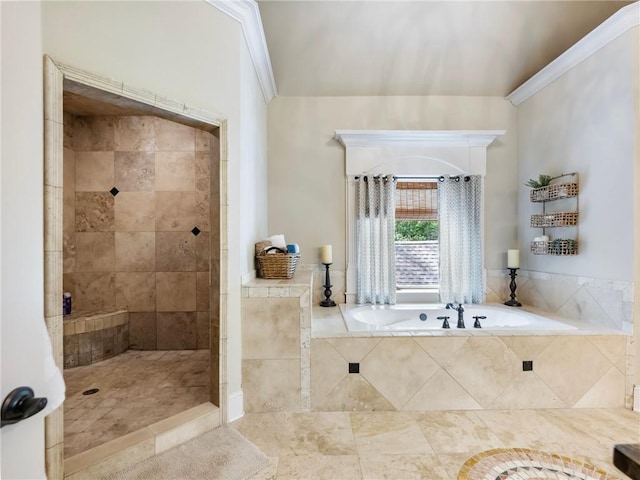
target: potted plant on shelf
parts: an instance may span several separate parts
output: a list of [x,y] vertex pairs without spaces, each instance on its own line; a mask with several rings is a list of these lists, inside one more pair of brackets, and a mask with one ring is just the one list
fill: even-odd
[[547,196],[547,190],[542,188],[549,186],[553,177],[548,175],[540,174],[538,180],[530,179],[524,185],[532,188],[536,190],[543,189],[539,191],[534,192],[535,198],[537,201],[545,200]]

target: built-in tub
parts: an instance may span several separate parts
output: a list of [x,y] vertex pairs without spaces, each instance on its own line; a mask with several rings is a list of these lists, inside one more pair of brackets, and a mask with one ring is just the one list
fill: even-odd
[[[627,333],[578,320],[565,319],[527,307],[509,307],[498,304],[464,305],[465,329],[456,328],[458,312],[438,305],[408,305],[385,307],[342,305],[338,308],[314,308],[312,321],[311,372],[302,374],[311,377],[311,409],[318,411],[407,411],[562,408],[618,408],[631,405],[632,386],[625,367],[631,360]],[[481,329],[473,328],[474,316],[486,316]],[[438,316],[449,316],[450,329],[443,329]],[[423,313],[428,316],[424,323],[418,317]]]
[[115,310],[113,311],[87,312],[79,312],[63,317],[63,356],[65,369],[80,366],[87,365],[119,355],[129,348],[129,314],[127,310]]
[[[448,322],[451,330],[457,330],[458,318],[458,312],[454,309],[446,309],[444,305],[428,305],[395,305],[391,306],[369,305],[341,305],[342,312],[346,327],[349,332],[395,331],[432,331],[443,330],[443,319],[437,317],[449,317]],[[479,320],[482,330],[491,331],[510,331],[519,329],[530,331],[549,331],[576,330],[575,326],[545,317],[537,314],[512,307],[497,305],[465,305],[463,314],[465,330],[474,329],[475,317],[487,317]]]

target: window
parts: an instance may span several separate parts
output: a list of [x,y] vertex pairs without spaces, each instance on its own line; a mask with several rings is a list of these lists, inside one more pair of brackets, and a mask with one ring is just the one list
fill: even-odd
[[395,235],[396,270],[397,290],[418,289],[437,289],[439,284],[438,208],[437,202],[438,196],[438,183],[434,181],[404,181],[399,179],[396,185],[396,201],[395,216],[396,220]]
[[[357,181],[355,177],[364,173],[371,175],[392,173],[397,176],[410,176],[457,175],[464,174],[484,176],[486,172],[487,148],[497,137],[505,134],[505,130],[443,131],[355,130],[336,130],[334,138],[345,146],[345,171],[347,178],[347,214],[346,218],[347,238],[347,263],[345,296],[347,303],[355,303],[358,277],[357,256]],[[421,292],[421,296],[403,294],[409,289],[398,291],[397,302],[439,302],[439,291],[426,293],[428,288],[411,291]]]

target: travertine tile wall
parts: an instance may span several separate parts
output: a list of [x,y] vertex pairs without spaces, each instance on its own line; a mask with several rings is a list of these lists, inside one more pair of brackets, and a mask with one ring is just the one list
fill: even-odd
[[[311,402],[313,410],[330,411],[385,410],[412,411],[443,410],[621,407],[624,399],[625,371],[624,335],[596,336],[565,335],[561,336],[494,336],[323,338],[312,338],[311,359]],[[533,371],[523,371],[521,363],[526,360],[533,360]],[[359,363],[359,373],[348,374],[348,363]]]
[[125,310],[111,312],[93,315],[87,317],[81,314],[74,314],[64,319],[63,339],[64,361],[64,369],[91,364],[119,355],[129,348],[129,313]]
[[[312,301],[315,306],[325,299],[324,290],[324,286],[326,279],[326,270],[323,265],[311,264],[299,264],[296,271],[308,271],[313,272],[313,296]],[[330,298],[338,304],[345,303],[345,290],[346,286],[345,279],[345,270],[336,269],[331,265],[330,274],[330,278],[332,294]]]
[[270,280],[256,279],[242,286],[242,370],[244,401],[245,412],[288,411],[310,411],[311,299],[312,271],[298,271],[292,280]]
[[[633,333],[633,282],[618,281],[568,275],[520,270],[517,279],[517,298],[521,303],[571,319],[575,319],[621,331],[627,333],[626,342],[621,348],[626,351],[625,388],[625,406],[630,409],[632,404],[635,348]],[[509,280],[504,270],[489,270],[487,274],[487,302],[502,302],[509,298]]]
[[[580,320],[629,333],[633,332],[633,283],[567,275],[519,270],[517,278],[517,297],[520,302],[568,318]],[[501,302],[509,299],[510,290],[509,285],[510,280],[504,270],[488,270],[487,275],[487,302]]]
[[[62,98],[63,76],[55,67],[51,59],[45,55],[44,62],[44,194],[44,315],[51,344],[53,357],[57,367],[63,369],[63,317],[61,308],[63,259],[63,230],[61,221],[63,205],[63,154],[62,147],[64,143]],[[46,474],[48,478],[63,478],[64,440],[64,408],[59,408],[45,417],[45,460]]]
[[217,228],[211,231],[211,209],[217,214],[219,197],[211,194],[210,175],[212,158],[217,159],[218,139],[210,133],[153,116],[75,116],[65,112],[64,161],[64,290],[72,292],[74,309],[84,311],[127,309],[130,313],[130,348],[145,349],[184,349],[209,348],[210,274],[210,244],[219,242]]

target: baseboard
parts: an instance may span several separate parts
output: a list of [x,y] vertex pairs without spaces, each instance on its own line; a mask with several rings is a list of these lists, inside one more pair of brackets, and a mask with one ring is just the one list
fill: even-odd
[[231,422],[240,418],[244,416],[243,401],[243,392],[239,391],[231,394],[228,396],[227,409],[227,422]]

